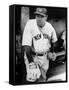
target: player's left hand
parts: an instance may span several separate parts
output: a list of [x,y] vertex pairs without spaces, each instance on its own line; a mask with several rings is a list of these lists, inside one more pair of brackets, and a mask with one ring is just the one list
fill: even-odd
[[57,57],[55,52],[53,52],[52,55],[52,61],[55,61],[56,60],[56,56]]
[[56,53],[55,52],[51,53],[53,52],[49,52],[48,55],[48,59],[54,61],[56,60]]

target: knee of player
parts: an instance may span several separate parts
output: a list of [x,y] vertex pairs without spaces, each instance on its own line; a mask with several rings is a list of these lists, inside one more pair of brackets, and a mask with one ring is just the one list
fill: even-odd
[[44,66],[41,68],[43,68],[45,72],[47,72],[49,68],[49,65]]

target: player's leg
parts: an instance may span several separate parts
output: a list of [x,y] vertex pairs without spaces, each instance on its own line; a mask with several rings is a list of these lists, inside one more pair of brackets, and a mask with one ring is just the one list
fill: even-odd
[[36,55],[35,60],[38,64],[41,72],[41,75],[39,79],[39,82],[45,82],[46,80],[46,76],[49,65],[49,61],[47,59],[46,55],[42,56],[37,56]]
[[47,73],[48,69],[46,68],[41,68],[41,71],[42,77],[44,80],[45,82],[47,78]]
[[48,69],[49,65],[49,61],[47,59],[46,55],[42,56],[35,56],[34,58],[34,62],[38,64],[41,72],[41,75],[38,82],[42,82],[46,81],[46,76]]
[[46,58],[43,59],[43,63],[41,67],[41,71],[43,79],[46,81],[47,77],[47,75],[46,77],[49,66],[49,61],[45,55],[44,57]]
[[42,67],[41,69],[41,74],[43,79],[46,80],[46,74],[47,70],[46,72]]

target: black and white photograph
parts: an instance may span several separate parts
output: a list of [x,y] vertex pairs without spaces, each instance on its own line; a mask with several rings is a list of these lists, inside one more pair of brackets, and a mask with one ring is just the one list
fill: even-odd
[[9,83],[13,85],[30,85],[35,84],[60,83],[67,82],[67,7],[62,7],[46,6],[28,5],[20,5],[14,4],[16,5],[10,5],[9,8]]

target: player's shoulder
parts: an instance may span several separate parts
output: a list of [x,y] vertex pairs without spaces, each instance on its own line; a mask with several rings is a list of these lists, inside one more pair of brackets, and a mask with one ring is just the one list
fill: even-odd
[[55,31],[55,29],[51,23],[50,22],[46,22],[46,26],[52,31]]
[[26,22],[30,24],[31,24],[35,22],[37,20],[33,19],[30,19]]
[[52,27],[52,24],[50,22],[46,21],[46,25],[50,27]]

